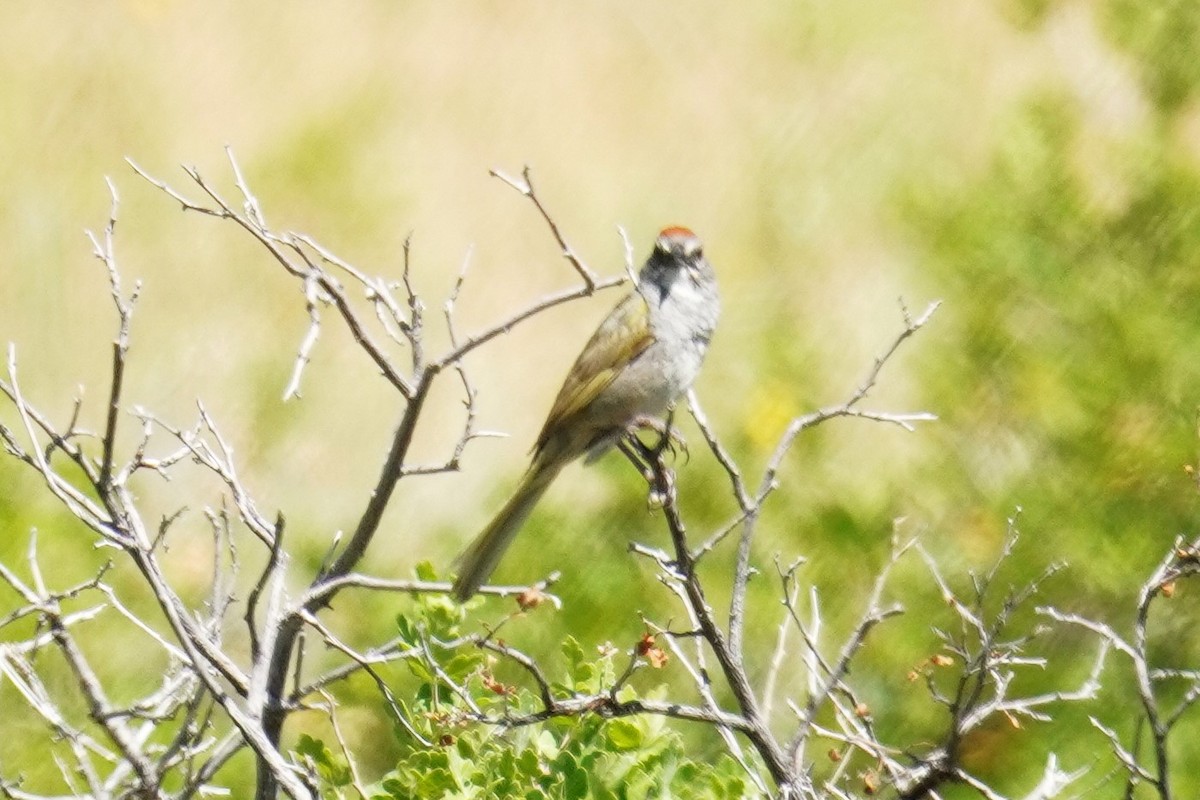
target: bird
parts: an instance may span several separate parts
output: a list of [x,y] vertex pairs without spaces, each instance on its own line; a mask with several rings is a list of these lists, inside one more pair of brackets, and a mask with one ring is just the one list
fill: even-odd
[[457,575],[451,594],[463,603],[487,580],[539,500],[564,467],[582,456],[589,465],[614,446],[637,424],[663,415],[691,386],[699,372],[720,315],[720,302],[715,274],[704,254],[701,239],[686,227],[672,226],[662,229],[638,275],[634,290],[619,302],[597,328],[567,374],[532,449],[531,462],[510,499],[456,561]]

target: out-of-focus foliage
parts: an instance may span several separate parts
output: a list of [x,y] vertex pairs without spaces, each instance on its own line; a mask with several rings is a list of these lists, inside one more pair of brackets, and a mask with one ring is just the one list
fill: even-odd
[[[1079,164],[1082,133],[1078,114],[1067,98],[1047,97],[1034,100],[1011,120],[994,162],[977,181],[910,198],[909,212],[926,252],[925,268],[949,299],[949,334],[925,350],[925,394],[931,404],[969,387],[965,401],[946,409],[945,435],[960,456],[961,472],[947,476],[946,498],[979,496],[990,504],[1024,506],[1038,527],[1056,531],[1042,541],[1041,558],[1057,553],[1076,564],[1088,564],[1088,593],[1126,590],[1129,564],[1155,558],[1174,532],[1187,529],[1197,506],[1182,468],[1195,454],[1196,386],[1200,385],[1200,368],[1193,356],[1200,344],[1200,321],[1192,312],[1200,303],[1200,274],[1194,268],[1200,253],[1200,175],[1150,140],[1130,144],[1126,151],[1137,165]],[[1120,186],[1107,192],[1087,185],[1092,168]]]
[[[924,402],[944,415],[935,435],[945,447],[943,457],[926,463],[919,473],[941,486],[917,502],[940,506],[945,526],[958,532],[968,553],[995,536],[999,508],[1021,506],[1037,543],[1023,554],[1030,568],[1061,556],[1075,579],[1054,602],[1128,624],[1136,576],[1145,575],[1176,533],[1196,530],[1196,489],[1185,467],[1195,463],[1200,351],[1200,167],[1194,99],[1200,80],[1193,49],[1200,8],[1193,3],[1130,3],[1119,0],[1097,7],[1098,21],[1114,45],[1104,57],[1120,65],[1124,98],[1052,83],[1024,98],[998,127],[995,146],[979,170],[947,180],[917,177],[898,195],[901,217],[920,256],[922,280],[948,301],[944,333],[923,350],[921,370]],[[1200,662],[1200,643],[1188,634],[1190,613],[1157,617],[1156,641],[1165,666]],[[1127,735],[1137,710],[1128,676],[1117,670],[1108,678],[1105,711],[1095,715]],[[1177,745],[1178,779],[1193,792],[1200,756],[1194,737]],[[1058,747],[1075,750],[1081,763],[1099,743],[1059,732]],[[1078,645],[1072,637],[1062,642],[1063,656]],[[1112,68],[1097,64],[1093,80]],[[1053,8],[1040,24],[1052,24]]]
[[1147,94],[1153,102],[1157,111],[1167,118],[1182,110],[1195,99],[1195,93],[1200,84],[1200,66],[1195,57],[1195,45],[1200,32],[1200,6],[1187,0],[1164,0],[1160,2],[1139,3],[1134,0],[1110,0],[1104,7],[1104,23],[1114,39],[1132,58]]

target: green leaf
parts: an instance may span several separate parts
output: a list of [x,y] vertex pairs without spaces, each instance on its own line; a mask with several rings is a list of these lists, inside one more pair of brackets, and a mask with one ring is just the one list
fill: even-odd
[[430,797],[439,796],[458,787],[451,772],[446,768],[432,769],[423,776],[417,788],[421,793],[421,797]]
[[314,738],[306,734],[301,734],[294,752],[314,767],[320,778],[332,786],[343,786],[349,783],[351,778],[348,767],[341,758],[335,758],[323,741]]
[[605,731],[609,744],[619,751],[632,750],[642,746],[644,739],[643,733],[639,726],[630,720],[622,719],[615,719],[608,722],[605,727]]
[[469,650],[464,652],[457,653],[441,665],[445,671],[454,681],[462,682],[476,670],[483,661],[482,650]]
[[540,774],[541,770],[541,763],[537,753],[533,748],[527,748],[522,751],[515,764],[520,773],[531,778]]
[[414,646],[420,644],[420,637],[418,631],[414,622],[405,615],[401,614],[396,617],[396,625],[399,638],[406,644],[410,646]]
[[447,751],[449,768],[449,772],[455,778],[457,788],[464,788],[472,785],[472,776],[475,770],[474,764],[463,756],[456,747]]
[[[454,736],[453,744],[424,747],[399,730],[396,738],[405,744],[404,755],[380,784],[396,800],[521,800],[650,800],[655,797],[682,800],[732,799],[745,796],[745,782],[738,777],[738,767],[728,758],[691,762],[684,757],[684,739],[668,719],[633,717],[607,720],[595,714],[551,719],[537,726],[500,731],[484,726],[455,724],[450,728],[421,714],[432,709],[433,694],[440,684],[425,664],[413,671],[428,679],[404,690],[417,720],[435,741],[446,731]],[[500,699],[468,679],[483,657],[475,648],[443,653],[435,648],[433,654],[441,668],[457,680],[464,680],[480,704],[510,711],[531,707],[538,701],[526,689]],[[587,658],[588,649],[570,637],[560,645],[571,680],[592,681],[610,657]],[[443,613],[437,603],[424,604],[407,620],[409,632],[426,631],[428,620]],[[448,691],[438,691],[445,709],[458,704]],[[648,689],[647,696],[667,697],[665,686]],[[631,686],[624,688],[629,698],[638,696]],[[321,754],[316,744],[306,742],[306,748]]]
[[554,737],[549,731],[543,730],[536,738],[533,743],[536,750],[543,758],[552,759],[556,757],[559,753],[559,744]]
[[323,741],[314,738],[307,734],[301,734],[294,751],[299,754],[311,757],[316,761],[325,760],[329,752]]
[[447,596],[433,595],[424,595],[421,599],[421,605],[425,617],[428,634],[438,638],[451,638],[458,635],[460,626],[465,618],[465,612],[462,606]]
[[588,774],[584,769],[580,768],[578,762],[568,754],[564,754],[563,758],[559,760],[564,778],[564,800],[582,800],[588,796]]
[[652,775],[644,769],[635,769],[630,772],[626,779],[624,788],[626,800],[646,800],[651,794],[657,783],[658,773]]
[[574,637],[568,636],[561,645],[562,652],[567,664],[567,671],[573,681],[579,681],[578,673],[586,667],[591,672],[591,667],[587,663],[586,655],[582,647]]

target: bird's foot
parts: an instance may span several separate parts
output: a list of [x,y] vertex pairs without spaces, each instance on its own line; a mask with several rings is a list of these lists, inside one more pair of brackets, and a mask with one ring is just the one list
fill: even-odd
[[661,450],[649,447],[631,432],[618,442],[618,448],[640,472],[650,488],[648,503],[651,508],[660,508],[673,501],[675,496],[675,484],[674,471],[661,462]]
[[668,451],[674,459],[680,453],[684,456],[685,462],[691,459],[686,441],[679,430],[672,425],[670,416],[666,421],[646,415],[642,415],[635,418],[631,424],[629,430],[631,437],[636,438],[637,431],[648,430],[658,434],[658,440],[653,446],[649,446],[637,439],[638,443],[654,457]]

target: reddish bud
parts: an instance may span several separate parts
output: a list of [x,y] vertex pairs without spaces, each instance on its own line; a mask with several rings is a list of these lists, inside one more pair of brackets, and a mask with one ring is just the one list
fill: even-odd
[[879,790],[879,779],[875,772],[868,772],[863,775],[863,789],[867,795],[873,795]]
[[516,602],[522,610],[528,611],[536,607],[545,601],[546,595],[539,589],[535,587],[531,587],[515,595]]

